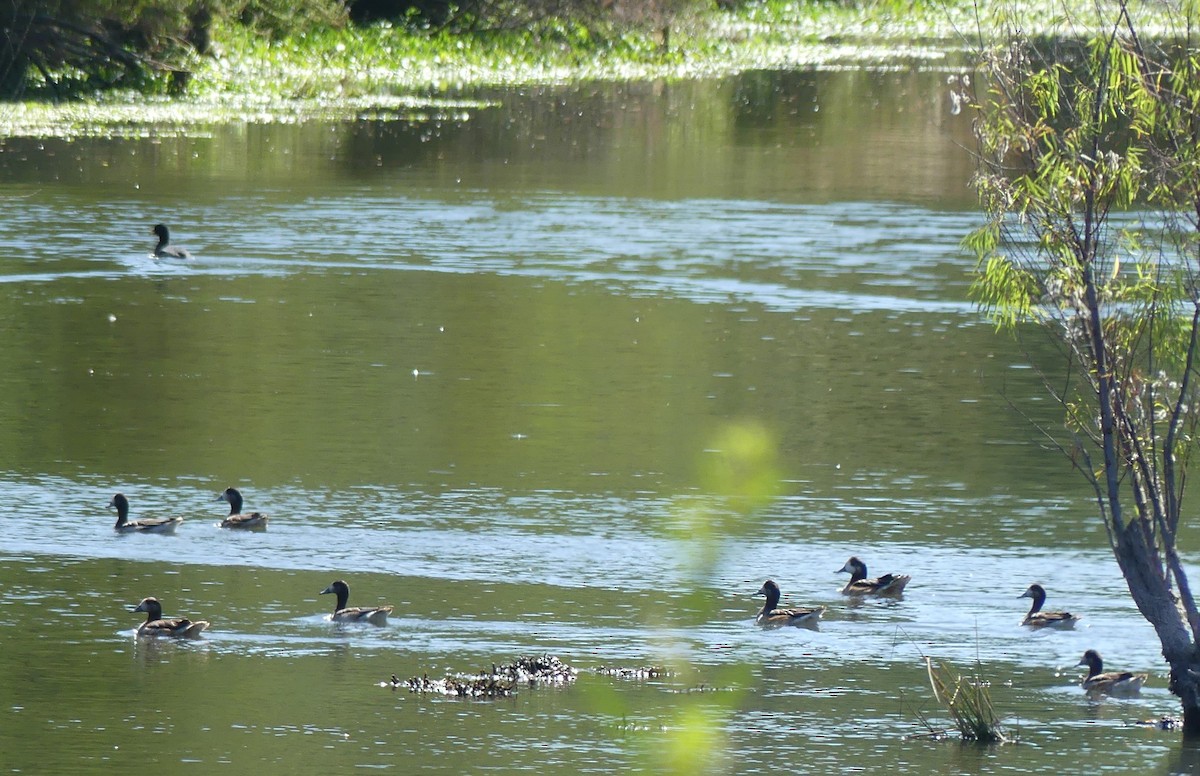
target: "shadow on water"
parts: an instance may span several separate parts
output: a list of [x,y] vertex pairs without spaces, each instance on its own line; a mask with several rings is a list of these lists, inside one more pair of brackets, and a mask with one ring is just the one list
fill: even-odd
[[1189,776],[1200,773],[1200,739],[1182,739],[1170,757],[1163,772],[1172,776]]

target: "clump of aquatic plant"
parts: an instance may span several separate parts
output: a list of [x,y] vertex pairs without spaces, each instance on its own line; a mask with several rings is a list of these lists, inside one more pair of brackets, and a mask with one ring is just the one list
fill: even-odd
[[393,674],[390,681],[382,684],[393,689],[406,688],[413,693],[442,695],[465,698],[495,698],[512,697],[520,687],[532,688],[540,686],[561,687],[574,683],[578,671],[555,656],[546,654],[538,656],[523,656],[510,663],[499,665],[493,664],[490,671],[472,675],[466,674],[430,679],[428,675],[401,680]]
[[393,674],[390,681],[383,684],[394,689],[405,688],[411,693],[426,695],[440,695],[457,698],[486,699],[504,698],[516,696],[516,685],[509,680],[493,676],[459,677],[430,678],[427,674],[402,680]]
[[951,716],[960,735],[963,740],[984,743],[1002,743],[1008,741],[1001,724],[1001,720],[991,701],[988,683],[976,677],[953,676],[947,667],[935,664],[931,658],[925,657],[926,665],[931,687],[937,700]]
[[1180,718],[1170,715],[1163,715],[1156,719],[1151,719],[1135,720],[1129,724],[1142,727],[1154,728],[1165,731],[1177,731],[1182,729],[1183,723]]
[[621,679],[638,680],[649,680],[673,677],[676,673],[662,666],[638,666],[634,667],[612,666],[601,666],[592,670],[597,675]]

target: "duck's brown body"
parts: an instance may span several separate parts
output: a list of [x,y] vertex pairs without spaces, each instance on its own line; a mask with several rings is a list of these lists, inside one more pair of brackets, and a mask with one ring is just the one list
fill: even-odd
[[153,252],[154,257],[161,258],[191,259],[193,256],[187,248],[169,244],[170,240],[169,231],[165,224],[160,223],[154,226],[151,233],[158,237],[158,242]]
[[178,638],[197,638],[210,624],[206,621],[192,621],[187,618],[174,618],[166,619],[162,618],[162,610],[160,602],[155,597],[147,597],[141,601],[133,611],[147,613],[147,620],[139,626],[136,634],[140,637],[168,636]]
[[349,586],[342,580],[336,580],[319,594],[336,594],[336,608],[331,616],[332,621],[343,622],[365,622],[377,625],[386,624],[387,618],[394,608],[392,605],[387,605],[375,607],[347,607],[349,592]]
[[822,606],[807,608],[777,608],[781,595],[781,591],[778,585],[772,580],[767,580],[756,594],[766,597],[765,604],[756,617],[755,624],[765,628],[773,628],[789,626],[799,626],[815,628],[826,608]]
[[845,595],[866,596],[899,596],[911,580],[911,576],[907,575],[886,574],[876,578],[867,578],[867,565],[853,555],[839,571],[839,573],[851,573],[851,579],[843,588],[841,592]]
[[1102,658],[1096,650],[1088,649],[1077,665],[1086,665],[1089,670],[1088,676],[1083,679],[1081,686],[1089,696],[1099,696],[1103,695],[1126,696],[1138,694],[1147,678],[1147,674],[1135,674],[1131,672],[1104,672]]
[[269,519],[267,515],[259,512],[247,513],[242,513],[243,497],[236,488],[228,488],[217,496],[217,500],[224,500],[230,504],[230,513],[219,525],[223,528],[257,530],[265,529]]
[[1040,584],[1033,584],[1019,597],[1027,597],[1033,599],[1030,610],[1023,620],[1021,625],[1037,628],[1071,629],[1081,618],[1064,611],[1041,611],[1047,595],[1044,589]]
[[144,519],[133,521],[127,520],[130,508],[128,499],[122,493],[116,493],[109,503],[107,507],[117,509],[118,517],[113,529],[120,533],[135,533],[139,532],[169,534],[173,534],[178,526],[183,521],[183,517],[159,518]]

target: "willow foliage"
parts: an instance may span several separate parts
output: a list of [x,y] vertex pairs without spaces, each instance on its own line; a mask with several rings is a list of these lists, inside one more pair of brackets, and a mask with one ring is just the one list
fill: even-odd
[[[1171,688],[1183,703],[1185,736],[1200,737],[1200,616],[1176,545],[1188,465],[1195,450],[1200,411],[1196,361],[1200,335],[1200,44],[1189,35],[1169,41],[1147,40],[1125,2],[1087,43],[1032,41],[1011,30],[985,58],[984,78],[975,99],[979,168],[975,183],[988,220],[965,241],[980,256],[972,295],[998,326],[1021,335],[1038,330],[1050,336],[1066,365],[1043,365],[1047,389],[1064,410],[1065,429],[1041,429],[1090,482],[1116,558],[1139,609],[1156,630],[1171,668]],[[1198,4],[1193,1],[1178,12],[1175,29],[1194,31]]]
[[986,80],[977,99],[980,170],[974,180],[988,221],[965,241],[981,259],[971,294],[999,327],[1014,329],[1022,324],[1055,321],[1066,344],[1078,346],[1082,364],[1093,357],[1085,326],[1092,292],[1110,338],[1107,356],[1143,380],[1173,362],[1181,369],[1186,350],[1167,351],[1161,345],[1181,342],[1169,335],[1198,295],[1197,219],[1200,207],[1200,59],[1187,47],[1161,48],[1149,55],[1127,22],[1083,45],[1038,43],[1013,35],[987,58]]

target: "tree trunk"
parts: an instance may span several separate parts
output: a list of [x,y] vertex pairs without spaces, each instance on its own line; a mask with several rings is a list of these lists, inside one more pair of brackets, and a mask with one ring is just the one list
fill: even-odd
[[1200,653],[1192,641],[1185,614],[1170,586],[1154,547],[1149,543],[1141,518],[1133,518],[1117,538],[1114,555],[1127,582],[1132,597],[1140,612],[1154,628],[1162,644],[1163,654],[1171,667],[1169,690],[1180,699],[1183,715],[1182,733],[1185,738],[1200,741]]
[[1182,734],[1185,739],[1195,742],[1200,742],[1200,656],[1193,651],[1189,658],[1171,662],[1170,687],[1171,692],[1180,698],[1183,714]]
[[1172,667],[1171,671],[1170,686],[1171,691],[1180,698],[1183,712],[1183,721],[1182,734],[1185,739],[1200,742],[1200,680],[1200,661],[1194,660],[1179,667]]

